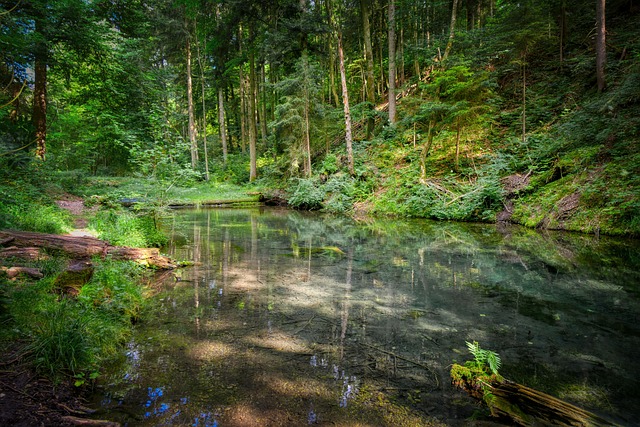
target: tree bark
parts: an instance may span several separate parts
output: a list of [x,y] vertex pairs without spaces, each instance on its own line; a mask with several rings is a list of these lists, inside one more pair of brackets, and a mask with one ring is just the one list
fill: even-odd
[[[205,76],[203,63],[201,55],[199,43],[197,37],[197,31],[198,30],[194,31],[196,38],[197,57],[200,70],[201,80],[202,104],[202,119],[203,123],[202,127],[203,141],[203,149],[205,164],[205,180],[209,182],[210,178],[208,160],[208,155],[207,140],[206,133],[207,135],[206,105]],[[206,36],[205,41],[204,51],[206,52]],[[195,29],[195,22],[194,27]]]
[[[45,160],[46,156],[47,117],[47,73],[48,49],[44,43],[40,42],[36,48],[34,70],[35,78],[33,100],[33,114],[32,119],[35,130],[36,148],[35,156],[41,160]],[[36,32],[38,32],[40,24],[38,19],[36,19]]]
[[354,173],[354,163],[352,147],[352,130],[351,115],[350,111],[348,90],[346,78],[346,74],[344,62],[344,55],[342,43],[342,36],[339,32],[338,37],[338,48],[340,68],[343,102],[345,121],[345,138],[347,151],[348,165],[349,171],[352,176]]
[[458,0],[453,0],[452,11],[451,15],[450,28],[449,38],[447,44],[444,54],[442,58],[442,62],[446,61],[451,50],[455,34],[455,29],[457,17]]
[[194,113],[192,80],[191,59],[192,54],[191,49],[190,35],[188,33],[186,40],[186,63],[187,85],[188,120],[188,134],[190,143],[191,161],[192,169],[196,169],[198,160],[197,146]]
[[303,86],[304,88],[304,123],[305,145],[306,156],[305,163],[305,169],[307,178],[310,178],[312,174],[310,141],[310,95],[308,90],[310,82],[307,75],[309,66],[306,52],[303,53],[305,74]]
[[[116,259],[136,261],[140,264],[161,269],[169,269],[176,268],[177,264],[169,258],[161,254],[157,248],[136,248],[113,246],[107,242],[93,237],[81,237],[17,231],[0,231],[0,239],[13,238],[12,245],[25,251],[30,254],[34,252],[34,248],[38,248],[61,251],[75,258],[90,258],[94,256],[112,256]],[[7,248],[6,250],[13,250],[15,256],[15,249]],[[0,250],[0,259],[2,254],[5,250]]]
[[388,74],[388,106],[389,122],[393,125],[396,121],[396,97],[395,90],[396,72],[395,49],[395,0],[389,0],[388,13],[388,43],[389,47],[388,58],[389,65]]
[[223,156],[223,164],[226,165],[228,152],[226,130],[225,123],[224,100],[224,91],[221,85],[218,89],[218,114],[219,128],[221,140]]
[[[366,64],[366,88],[367,100],[371,105],[372,110],[375,105],[375,92],[374,71],[373,52],[371,38],[370,16],[371,12],[369,0],[360,0],[362,15],[364,39],[364,49]],[[374,117],[372,116],[367,119],[367,125],[366,138],[370,139],[374,129],[375,121]]]
[[606,54],[606,36],[605,13],[605,0],[596,0],[596,9],[597,13],[596,20],[596,65],[597,87],[599,92],[602,92],[606,86],[605,74]]
[[[249,127],[249,140],[250,162],[250,181],[254,181],[257,177],[257,152],[256,148],[257,140],[256,115],[256,84],[255,61],[255,55],[253,47],[249,52],[249,100],[248,105],[249,109],[248,113]],[[250,26],[250,40],[253,35],[253,28]]]

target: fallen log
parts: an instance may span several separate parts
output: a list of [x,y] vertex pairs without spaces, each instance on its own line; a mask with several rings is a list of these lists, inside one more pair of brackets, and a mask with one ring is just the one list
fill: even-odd
[[520,384],[507,380],[496,374],[494,375],[468,365],[462,366],[454,363],[451,370],[452,381],[454,385],[466,391],[472,396],[486,402],[491,412],[491,416],[509,419],[521,426],[549,426],[547,425],[570,427],[576,426],[591,427],[618,426],[616,424],[588,411],[544,393]]
[[104,420],[98,420],[83,418],[72,416],[63,416],[61,419],[68,423],[77,426],[105,427],[120,427],[121,425],[120,423]]
[[[145,266],[161,269],[172,269],[177,267],[177,263],[168,257],[160,254],[159,249],[155,248],[131,248],[111,245],[107,242],[90,236],[69,236],[9,230],[1,230],[0,235],[0,240],[13,238],[12,243],[16,248],[42,248],[62,252],[76,259],[111,256],[115,259],[135,261]],[[0,252],[0,257],[4,257],[6,249]]]
[[523,426],[551,425],[560,426],[581,426],[590,427],[615,426],[615,424],[602,418],[597,415],[554,397],[536,390],[517,383],[506,380],[502,382],[490,385],[490,392],[493,397],[490,406],[492,414],[499,416],[507,416]]
[[49,258],[49,256],[41,251],[40,248],[34,247],[24,247],[20,248],[13,246],[0,250],[0,259],[8,259],[15,258],[23,260],[33,261],[44,260]]
[[9,279],[13,279],[22,274],[36,279],[40,279],[44,277],[43,273],[39,269],[35,268],[23,267],[18,266],[10,267],[6,267],[2,266],[4,267],[0,267],[0,270],[4,272]]

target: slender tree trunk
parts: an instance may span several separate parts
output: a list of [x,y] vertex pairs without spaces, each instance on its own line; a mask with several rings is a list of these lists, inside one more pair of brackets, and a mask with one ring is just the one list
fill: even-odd
[[41,160],[45,160],[46,154],[47,118],[47,59],[48,55],[44,46],[36,55],[34,70],[35,74],[35,80],[33,100],[33,114],[32,118],[35,129],[36,145],[36,149],[35,156]]
[[[203,145],[203,149],[205,164],[205,180],[209,182],[210,178],[208,160],[207,133],[206,106],[206,102],[205,77],[204,68],[201,55],[199,43],[197,37],[197,31],[195,28],[195,20],[194,22],[194,31],[196,38],[197,57],[200,70],[201,80],[202,104],[202,123]],[[206,43],[204,49],[206,52]],[[206,36],[205,38],[205,44],[206,42]]]
[[457,119],[456,138],[456,142],[455,163],[455,171],[458,172],[459,170],[459,162],[460,146],[461,126],[460,122],[460,118],[458,115]]
[[605,75],[606,55],[606,36],[605,13],[605,0],[596,0],[596,8],[597,12],[596,21],[596,74],[598,91],[601,92],[605,89],[606,85]]
[[393,125],[396,121],[396,96],[395,91],[396,71],[395,48],[395,0],[389,0],[388,11],[388,34],[389,56],[388,60],[389,64],[388,75],[388,106],[389,122]]
[[398,82],[401,87],[404,83],[405,79],[404,56],[404,28],[400,27],[400,39],[398,45],[399,66],[398,77]]
[[349,103],[349,99],[344,60],[344,56],[342,42],[342,36],[339,32],[338,37],[338,46],[339,60],[341,79],[343,100],[343,104],[345,120],[345,136],[349,171],[352,176],[354,173],[354,163],[352,147],[352,129],[350,108]]
[[266,107],[267,101],[266,80],[266,76],[265,63],[262,61],[260,71],[260,90],[258,91],[260,95],[260,102],[259,111],[261,116],[260,121],[261,136],[263,147],[266,147],[267,141],[267,111]]
[[218,117],[220,134],[222,147],[223,157],[223,164],[226,165],[227,161],[228,150],[227,143],[227,139],[225,123],[224,98],[224,90],[221,85],[218,89]]
[[451,16],[450,27],[450,31],[448,40],[447,44],[442,60],[444,62],[446,61],[451,50],[455,34],[455,29],[457,17],[458,0],[453,0],[452,11]]
[[[418,22],[417,15],[418,11],[416,6],[415,12],[414,10],[415,15],[413,24],[413,39],[415,47],[417,48],[419,39],[418,34]],[[414,53],[414,72],[417,79],[420,80],[421,76],[420,63],[419,65],[418,55]]]
[[523,80],[522,95],[522,142],[525,143],[526,141],[526,64],[523,58],[523,75],[522,82]]
[[421,181],[423,184],[426,183],[427,176],[426,165],[426,160],[429,154],[430,149],[432,145],[433,137],[433,128],[435,125],[434,119],[430,119],[428,127],[427,140],[423,148],[421,155],[420,163],[421,177]]
[[[373,52],[371,39],[370,16],[371,12],[369,0],[360,0],[362,15],[364,39],[364,48],[366,64],[366,90],[367,100],[371,105],[372,110],[375,104],[375,92],[374,71]],[[369,140],[373,132],[375,124],[375,120],[373,116],[368,118],[367,123],[366,139]]]
[[311,177],[312,173],[310,139],[310,97],[308,89],[309,85],[308,72],[308,67],[309,65],[307,60],[306,53],[304,53],[304,71],[305,73],[303,86],[304,88],[304,121],[305,149],[306,153],[305,164],[305,169],[307,178]]
[[[330,92],[333,97],[333,101],[335,106],[339,106],[340,102],[336,86],[336,69],[335,58],[333,54],[329,54],[329,76]],[[334,27],[333,19],[332,4],[330,0],[327,0],[325,5],[327,13],[327,19],[329,27]],[[328,38],[329,52],[334,52],[334,32],[330,32]]]
[[188,134],[190,143],[191,159],[191,163],[192,169],[196,169],[198,160],[197,146],[194,113],[192,80],[191,59],[191,47],[190,36],[187,34],[186,43],[186,62],[187,84],[188,121]]
[[[241,150],[243,154],[246,152],[247,132],[247,117],[246,84],[246,80],[244,74],[244,64],[241,64],[239,68],[239,85],[240,107],[240,126],[241,130],[240,139]],[[238,31],[239,54],[242,56],[243,52],[243,39],[242,34],[243,30],[241,26]]]
[[559,28],[560,32],[559,36],[559,57],[560,63],[564,62],[564,45],[566,41],[567,24],[566,23],[566,0],[562,0],[559,23]]
[[[256,84],[255,61],[255,55],[253,47],[249,52],[249,92],[248,96],[249,102],[248,104],[249,110],[248,118],[249,122],[249,140],[250,162],[250,181],[254,181],[257,177],[257,147],[256,108]],[[250,26],[250,39],[253,39],[253,28]]]

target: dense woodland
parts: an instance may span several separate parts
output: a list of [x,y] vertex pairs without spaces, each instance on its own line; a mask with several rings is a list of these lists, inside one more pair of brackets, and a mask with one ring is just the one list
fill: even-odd
[[[631,0],[530,0],[516,1],[486,0],[335,0],[221,1],[162,0],[142,1],[98,0],[25,1],[0,1],[0,116],[0,160],[3,178],[1,198],[4,215],[9,205],[26,203],[13,190],[57,182],[73,189],[92,176],[135,176],[152,179],[164,186],[227,182],[255,187],[267,193],[279,190],[293,207],[359,215],[365,213],[458,220],[510,221],[534,227],[578,230],[592,233],[637,234],[640,230],[639,174],[640,26],[639,6]],[[27,200],[41,195],[35,189]],[[12,225],[5,214],[3,226]]]
[[[640,6],[635,0],[62,0],[0,0],[0,325],[2,403],[0,424],[73,425],[82,407],[64,399],[64,392],[36,381],[40,376],[84,387],[99,377],[104,362],[118,355],[145,307],[147,270],[123,257],[167,269],[176,265],[157,252],[168,241],[160,226],[178,193],[187,204],[214,200],[286,203],[292,207],[360,217],[372,215],[523,224],[530,227],[638,237],[640,233]],[[67,232],[86,227],[103,240],[38,234]],[[137,203],[131,211],[121,207]]]

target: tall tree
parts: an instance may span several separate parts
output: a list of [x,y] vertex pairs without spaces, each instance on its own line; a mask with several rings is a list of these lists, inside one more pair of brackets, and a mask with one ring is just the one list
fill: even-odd
[[354,163],[352,145],[352,128],[349,98],[344,60],[344,55],[342,41],[342,34],[338,33],[338,47],[340,70],[342,90],[345,125],[345,137],[349,171],[352,176],[354,173]]
[[605,72],[606,56],[606,36],[605,13],[605,0],[596,0],[596,67],[597,87],[599,92],[602,92],[606,86]]
[[[252,45],[249,48],[249,82],[248,105],[248,110],[249,140],[250,162],[250,181],[254,181],[257,177],[257,131],[256,122],[257,118],[256,111],[256,88],[255,55],[255,50]],[[250,24],[249,31],[250,39],[253,43],[254,33],[253,24]]]
[[196,170],[198,161],[198,150],[196,136],[195,117],[193,95],[192,72],[192,62],[191,35],[187,33],[185,51],[186,57],[186,69],[187,91],[188,117],[188,134],[190,143],[191,163],[192,169]]
[[455,35],[455,30],[457,18],[458,0],[453,0],[451,16],[450,24],[449,29],[449,36],[448,40],[442,60],[443,62],[446,61],[450,53],[453,43]]
[[389,0],[388,9],[388,44],[389,48],[388,55],[389,66],[388,73],[388,106],[389,122],[393,125],[396,121],[396,96],[395,92],[396,72],[395,47],[396,40],[395,33],[395,0]]
[[[364,49],[366,64],[366,90],[367,102],[369,102],[372,109],[375,103],[375,92],[374,71],[373,52],[371,38],[371,28],[370,23],[371,7],[370,0],[360,0],[362,20],[363,24]],[[367,121],[367,140],[371,137],[375,123],[374,117],[370,115]]]

